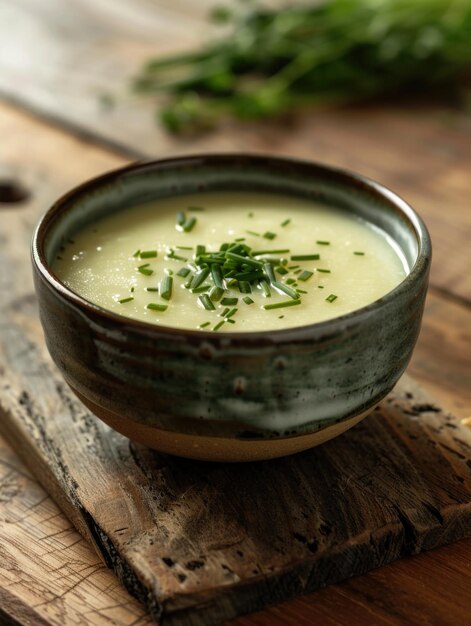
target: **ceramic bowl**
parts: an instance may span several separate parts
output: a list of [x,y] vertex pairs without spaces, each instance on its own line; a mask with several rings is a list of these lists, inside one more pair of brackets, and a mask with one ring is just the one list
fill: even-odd
[[[409,205],[388,189],[361,176],[313,163],[261,156],[237,155],[205,155],[155,161],[126,167],[86,182],[57,201],[41,220],[33,237],[32,258],[41,319],[49,352],[73,391],[93,413],[127,437],[163,452],[191,458],[221,461],[238,461],[273,458],[305,450],[338,435],[359,422],[392,389],[408,363],[419,332],[427,287],[431,253],[430,238],[422,221]],[[249,190],[295,195],[341,207],[382,228],[398,244],[412,269],[403,281],[384,297],[356,311],[328,321],[284,330],[238,333],[172,329],[126,318],[90,303],[66,287],[50,267],[63,242],[93,220],[131,206],[164,197],[211,190]]]

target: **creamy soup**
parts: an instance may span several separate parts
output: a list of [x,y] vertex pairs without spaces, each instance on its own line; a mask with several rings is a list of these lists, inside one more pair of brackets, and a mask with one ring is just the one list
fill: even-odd
[[310,324],[336,317],[362,307],[378,299],[401,282],[408,271],[407,264],[397,245],[380,230],[342,211],[303,199],[276,195],[233,192],[198,194],[165,199],[128,209],[94,223],[77,234],[60,253],[54,264],[54,271],[69,288],[91,302],[121,315],[165,326],[221,332],[273,330]]

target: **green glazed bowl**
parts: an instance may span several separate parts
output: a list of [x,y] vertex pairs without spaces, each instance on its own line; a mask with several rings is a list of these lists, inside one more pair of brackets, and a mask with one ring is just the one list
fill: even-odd
[[[41,319],[49,352],[73,391],[99,417],[126,436],[166,453],[205,460],[236,461],[272,458],[304,450],[336,436],[361,420],[393,387],[409,362],[420,329],[431,258],[431,242],[424,223],[407,203],[381,185],[354,174],[313,163],[260,156],[225,154],[175,158],[134,165],[97,177],[66,194],[43,216],[33,237],[32,258]],[[332,320],[284,330],[238,333],[174,329],[129,319],[98,307],[65,287],[50,267],[63,242],[92,221],[128,207],[172,195],[212,191],[243,190],[290,194],[341,207],[383,229],[399,246],[412,269],[402,282],[382,298],[362,308]]]

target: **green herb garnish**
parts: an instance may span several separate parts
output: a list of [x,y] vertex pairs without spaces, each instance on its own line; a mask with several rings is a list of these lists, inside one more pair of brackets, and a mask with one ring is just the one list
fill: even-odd
[[274,249],[270,250],[260,250],[254,251],[252,252],[253,256],[257,256],[273,254],[282,254],[289,253],[291,249]]
[[268,231],[263,234],[264,239],[265,238],[271,240],[275,239],[277,235],[275,233]]
[[158,254],[157,250],[148,250],[146,251],[141,251],[139,255],[141,259],[154,258],[155,258],[159,255]]
[[282,222],[281,225],[283,227],[287,226],[291,221],[291,220],[292,219],[288,218]]
[[320,260],[320,255],[318,254],[310,254],[308,255],[292,255],[289,260],[296,261]]
[[308,280],[313,276],[313,272],[305,270],[299,274],[298,278],[300,281],[304,281],[304,282]]
[[191,232],[193,229],[197,221],[196,217],[191,217],[187,220],[186,220],[182,226],[183,231],[186,232]]
[[215,307],[213,303],[207,294],[203,294],[197,297],[199,301],[203,306],[206,310],[215,310]]
[[238,303],[238,298],[236,297],[226,297],[221,300],[221,305],[224,306],[229,306],[234,305]]
[[325,245],[330,245],[330,241],[317,240],[316,242],[318,245],[322,245],[327,246]]
[[220,301],[224,293],[224,289],[214,285],[211,289],[209,293],[209,295],[210,299],[214,302],[216,302]]
[[159,287],[160,297],[166,300],[170,300],[172,295],[173,283],[173,278],[170,276],[165,276],[161,281]]
[[217,331],[218,330],[225,324],[225,320],[222,320],[216,324],[213,329],[213,331]]
[[353,254],[356,255],[361,256],[365,255],[365,253],[360,251],[354,251]]
[[184,278],[188,276],[191,272],[191,271],[189,268],[183,267],[177,272],[177,275]]
[[331,270],[330,269],[326,269],[316,268],[316,271],[322,273],[331,273]]
[[166,311],[168,307],[168,305],[165,305],[157,303],[151,303],[147,304],[146,308],[150,310],[162,312]]
[[255,302],[254,301],[250,296],[246,296],[241,299],[243,300],[245,304],[249,305]]
[[149,264],[148,263],[138,267],[137,270],[142,274],[148,276],[152,275],[154,272],[153,270],[149,268]]
[[332,303],[333,302],[337,299],[338,296],[334,294],[330,294],[325,300],[328,302]]
[[301,303],[300,299],[296,300],[283,301],[271,304],[262,305],[263,310],[270,310],[284,308],[293,306],[301,304]]
[[129,302],[134,300],[134,297],[127,297],[120,299],[118,302],[122,304]]
[[204,328],[210,325],[212,323],[208,321],[206,322],[205,322],[199,325],[199,328],[203,329]]

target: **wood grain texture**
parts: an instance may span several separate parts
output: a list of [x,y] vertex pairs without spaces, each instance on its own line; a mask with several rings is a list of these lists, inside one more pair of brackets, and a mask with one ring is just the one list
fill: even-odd
[[146,626],[151,623],[142,606],[125,593],[115,576],[108,570],[86,541],[76,530],[25,468],[7,444],[0,437],[0,624],[8,624],[8,619],[37,626],[55,626],[89,624],[95,626]]
[[[216,3],[211,0],[168,2],[164,0],[98,0],[76,0],[64,9],[62,0],[4,0],[0,5],[0,23],[7,24],[0,39],[0,91],[3,95],[89,137],[96,137],[132,156],[165,156],[203,151],[258,151],[313,159],[352,169],[376,179],[398,192],[426,217],[434,244],[433,284],[446,292],[471,302],[471,274],[461,269],[471,264],[471,222],[468,217],[468,202],[471,192],[471,124],[469,115],[437,103],[417,104],[409,102],[355,107],[347,109],[310,111],[279,123],[227,124],[218,132],[189,140],[171,137],[155,124],[154,101],[130,95],[128,86],[132,76],[148,56],[191,48],[215,32],[204,19],[209,7]],[[117,95],[116,107],[104,108],[99,96],[108,90]]]
[[[5,168],[36,190],[30,204],[2,211],[2,257],[13,261],[11,272],[1,273],[2,303],[0,358],[3,412],[2,426],[15,446],[30,463],[77,525],[105,550],[119,575],[134,592],[142,593],[142,584],[149,586],[161,601],[173,593],[166,609],[175,613],[168,623],[208,623],[241,609],[248,610],[346,575],[347,571],[364,571],[366,554],[368,568],[456,537],[469,529],[469,483],[468,452],[460,441],[468,435],[461,426],[440,413],[413,409],[407,397],[351,432],[353,439],[340,438],[312,453],[300,457],[231,472],[227,466],[211,466],[167,459],[134,445],[107,429],[90,416],[68,391],[46,355],[36,315],[26,251],[32,225],[48,200],[66,187],[95,171],[115,165],[118,159],[4,107],[0,111]],[[213,596],[207,589],[208,581],[222,583],[226,592],[218,606],[205,604]],[[346,596],[344,607],[362,595],[353,588],[328,595],[324,611],[340,592]],[[233,582],[249,573],[257,581],[258,589],[241,589]],[[187,602],[202,602],[202,616],[186,621]],[[285,505],[287,491],[303,495],[303,502],[293,510]],[[371,511],[377,533],[364,528],[363,511]],[[270,567],[287,572],[276,585],[270,583]],[[140,583],[123,564],[125,555],[140,573]],[[252,486],[261,486],[251,507],[239,505],[249,500]],[[264,619],[282,622],[277,608]],[[381,451],[385,438],[394,443],[394,450]],[[318,499],[327,482],[331,497]],[[332,566],[328,566],[334,543],[338,552]],[[368,578],[373,589],[379,589],[381,579]],[[342,554],[346,534],[353,540]],[[466,318],[459,305],[454,319]],[[445,335],[448,323],[435,324]],[[151,600],[150,609],[156,615],[160,609]],[[412,404],[429,404],[429,400],[417,399]],[[367,609],[379,613],[375,601]],[[276,465],[275,480],[267,479]],[[193,543],[186,540],[191,528]],[[430,436],[438,446],[426,443]],[[119,471],[120,485],[113,480]],[[403,489],[398,493],[398,476]],[[143,493],[147,504],[142,511]],[[401,407],[414,414],[405,415]],[[412,452],[418,457],[410,463]]]

